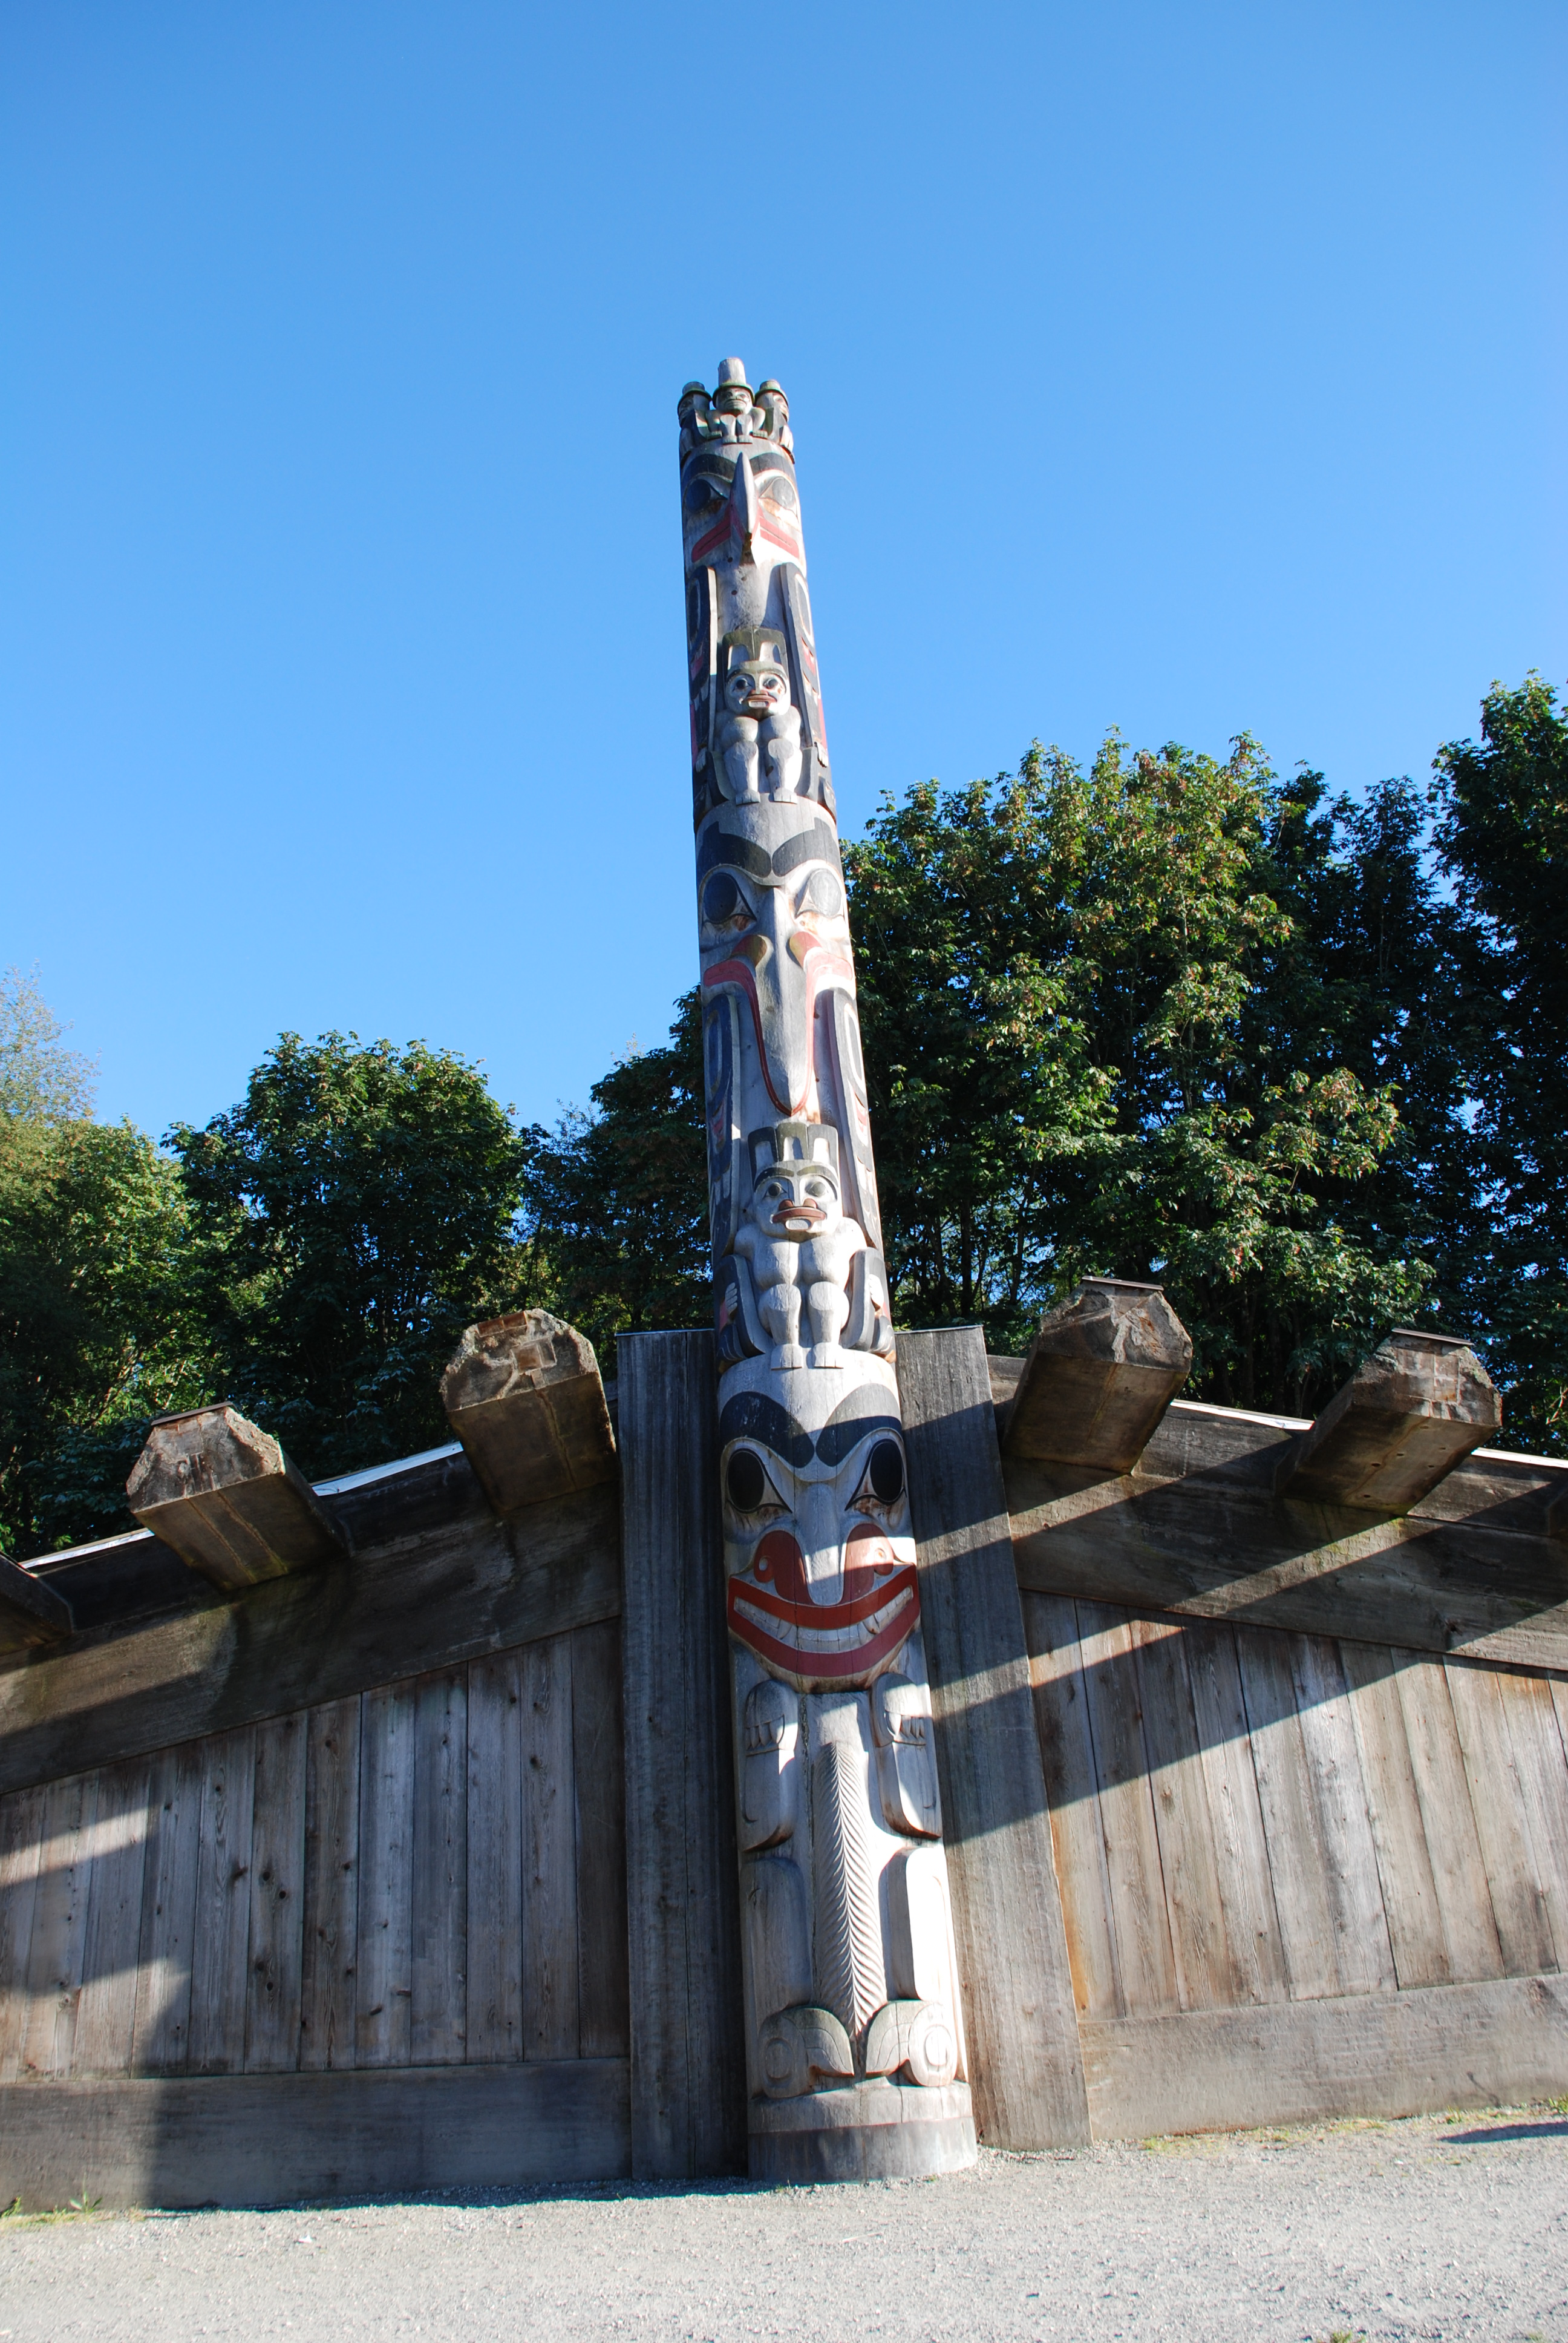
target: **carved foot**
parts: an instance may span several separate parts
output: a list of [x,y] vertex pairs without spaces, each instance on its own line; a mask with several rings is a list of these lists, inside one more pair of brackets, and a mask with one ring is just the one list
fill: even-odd
[[838,1342],[820,1342],[811,1346],[806,1355],[806,1363],[812,1368],[834,1368],[845,1363],[844,1353]]
[[771,1370],[777,1372],[805,1367],[808,1363],[807,1352],[799,1343],[785,1343],[775,1347],[770,1356],[769,1364]]
[[783,2010],[768,2019],[759,2031],[759,2051],[765,2094],[772,2099],[794,2098],[829,2083],[854,2076],[854,2059],[848,2035],[836,2015],[819,2007],[807,2006]]
[[872,2020],[867,2036],[866,2068],[868,2075],[904,2071],[915,2084],[929,2087],[943,2086],[954,2080],[957,2068],[957,2041],[948,2013],[940,2002],[904,2000],[888,2003]]

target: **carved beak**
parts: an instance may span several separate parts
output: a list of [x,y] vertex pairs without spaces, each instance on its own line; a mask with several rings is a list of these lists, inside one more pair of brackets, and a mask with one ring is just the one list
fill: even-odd
[[754,564],[753,538],[759,523],[759,504],[755,478],[742,447],[739,451],[730,493],[731,528],[740,543],[739,559],[742,565]]

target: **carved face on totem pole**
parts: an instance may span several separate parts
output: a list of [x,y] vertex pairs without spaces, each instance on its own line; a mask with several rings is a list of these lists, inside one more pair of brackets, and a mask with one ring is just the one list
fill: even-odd
[[[846,1389],[825,1424],[815,1434],[764,1392],[744,1392],[725,1399],[720,1419],[729,1618],[731,1634],[773,1674],[802,1692],[865,1686],[895,1664],[918,1621],[919,1605],[901,1431],[888,1389],[878,1382]],[[854,1372],[839,1370],[835,1388]]]
[[[725,360],[715,393],[689,385],[680,405],[707,1132],[717,1327],[722,1523],[735,1714],[754,2170],[793,2174],[784,2142],[862,2117],[805,2105],[819,2092],[871,2092],[863,2120],[910,2141],[910,2125],[932,2125],[931,2166],[972,2158],[935,1759],[886,1266],[881,1243],[845,890],[832,805],[787,407],[776,385],[751,391],[738,361]],[[893,2087],[922,2096],[910,2106],[875,2097]]]

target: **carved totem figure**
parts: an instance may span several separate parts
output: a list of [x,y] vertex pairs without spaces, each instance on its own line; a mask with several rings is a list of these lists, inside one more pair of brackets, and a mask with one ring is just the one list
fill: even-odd
[[849,934],[786,401],[774,382],[753,391],[731,357],[714,393],[690,384],[679,402],[712,1247],[717,1300],[720,1468],[735,1717],[752,2170],[759,2177],[801,2178],[933,2171],[972,2161],[974,2150],[898,1389]]

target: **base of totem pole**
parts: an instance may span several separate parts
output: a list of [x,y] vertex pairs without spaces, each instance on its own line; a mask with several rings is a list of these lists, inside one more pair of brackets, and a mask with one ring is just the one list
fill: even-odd
[[779,2101],[753,2100],[749,2112],[749,2174],[754,2181],[790,2184],[920,2177],[968,2168],[978,2160],[969,2086],[960,2082],[935,2087],[922,2087],[874,2079]]

